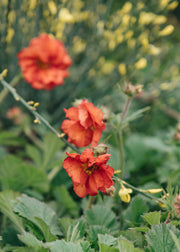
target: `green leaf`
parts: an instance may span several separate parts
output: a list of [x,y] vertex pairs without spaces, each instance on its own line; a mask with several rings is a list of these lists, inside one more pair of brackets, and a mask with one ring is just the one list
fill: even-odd
[[46,243],[46,247],[48,247],[49,248],[51,252],[83,252],[82,248],[79,244],[75,244],[71,242],[66,242],[63,240],[58,240],[50,243]]
[[111,231],[117,231],[119,228],[119,226],[117,222],[116,217],[113,211],[110,209],[106,207],[98,205],[95,205],[90,209],[85,212],[85,217],[89,225],[96,225],[103,226],[107,228]]
[[141,219],[142,218],[141,215],[148,211],[148,208],[144,200],[141,196],[138,195],[134,197],[130,203],[126,211],[125,212],[124,216],[126,220],[127,220],[133,224],[137,223],[141,223],[142,222]]
[[180,242],[176,235],[170,230],[170,233],[175,243],[177,250],[177,252],[180,252]]
[[27,145],[26,150],[27,155],[34,161],[38,168],[39,166],[39,169],[42,165],[42,155],[39,149],[36,147],[32,145]]
[[67,233],[67,241],[70,242],[68,241],[72,242],[75,242],[81,239],[79,224],[78,222],[75,226],[71,225],[69,227]]
[[56,152],[62,149],[64,145],[64,144],[55,134],[51,133],[50,133],[46,135],[44,139],[43,154],[43,163],[42,165],[44,169],[48,169],[48,165],[51,160],[54,159]]
[[67,236],[68,229],[71,224],[73,224],[74,220],[70,218],[61,218],[59,221],[59,222],[61,229],[62,230],[65,237]]
[[[18,198],[19,202],[19,203],[15,205],[14,210],[16,212],[21,216],[27,219],[32,222],[40,228],[44,235],[45,236],[50,233],[55,236],[58,235],[62,235],[62,234],[58,225],[58,221],[55,212],[45,204],[33,198],[26,195],[22,195],[22,196]],[[49,237],[52,238],[53,236]]]
[[88,235],[88,239],[93,242],[97,240],[98,239],[98,235],[101,234],[109,234],[110,230],[103,226],[99,226],[93,225],[95,226],[90,226],[88,230],[87,231]]
[[36,188],[36,189],[42,191],[40,192],[44,192],[48,191],[49,187],[47,178],[46,174],[42,171],[38,170],[37,168],[30,165],[24,163],[21,159],[16,157],[12,155],[7,155],[1,159],[0,166],[0,181],[4,190],[11,189],[11,190],[23,192],[26,189],[30,187]]
[[143,247],[144,243],[143,245],[144,241],[144,235],[143,235],[139,232],[135,230],[122,230],[124,231],[120,231],[119,234],[124,238],[125,238],[130,241],[134,243],[134,246],[139,247]]
[[165,153],[169,153],[173,151],[172,147],[167,145],[160,139],[156,137],[152,137],[152,136],[150,137],[144,137],[143,141],[146,146],[150,149],[156,150],[156,151]]
[[123,124],[125,124],[137,119],[142,116],[143,116],[143,113],[151,109],[151,108],[152,107],[149,106],[145,107],[141,109],[137,110],[129,116],[127,117],[123,120]]
[[70,215],[74,217],[78,217],[79,215],[79,206],[73,199],[69,193],[65,186],[60,186],[55,188],[54,193],[55,197],[59,203],[60,203],[62,207],[63,206]]
[[142,216],[145,221],[151,226],[155,225],[160,224],[161,213],[159,210],[158,212],[156,211],[152,212],[150,212],[145,214]]
[[1,145],[10,146],[21,146],[25,144],[25,143],[24,139],[21,138],[16,136],[13,132],[8,131],[4,131],[0,133],[0,143]]
[[23,224],[21,218],[18,216],[13,212],[13,208],[16,202],[17,202],[16,199],[20,194],[12,191],[2,191],[4,192],[0,192],[0,211],[6,216],[13,222],[20,232],[23,232],[24,230]]
[[173,239],[170,231],[172,231],[175,236],[177,236],[178,240],[180,237],[180,231],[170,224],[166,224],[162,223],[164,224],[154,225],[149,231],[146,235],[146,239],[148,243],[148,248],[150,251],[157,252],[163,251],[164,252],[177,252],[177,249],[175,241]]
[[25,233],[21,235],[18,235],[18,238],[25,244],[29,247],[42,248],[46,247],[45,246],[44,243],[36,238],[33,234],[29,233]]
[[48,242],[56,240],[57,237],[51,233],[49,227],[41,218],[34,216],[34,218],[38,223],[41,228],[41,230],[42,230],[46,241]]
[[117,240],[118,239],[113,237],[113,236],[107,234],[103,235],[102,234],[98,234],[98,244],[101,252],[109,252],[107,251],[115,252],[119,251],[117,247],[118,243]]
[[143,252],[143,250],[138,248],[135,248],[132,242],[129,241],[125,239],[118,239],[118,246],[119,252]]
[[139,227],[129,228],[129,230],[133,230],[141,232],[148,232],[149,230],[150,229],[146,226],[143,226]]

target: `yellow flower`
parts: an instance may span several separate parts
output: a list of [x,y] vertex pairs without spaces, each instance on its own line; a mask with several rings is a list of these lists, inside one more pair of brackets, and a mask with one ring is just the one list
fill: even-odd
[[157,16],[156,16],[153,22],[155,24],[162,24],[166,22],[167,20],[167,18],[165,16],[161,15]]
[[14,35],[14,29],[12,28],[8,28],[7,32],[6,41],[8,43],[10,43],[11,42]]
[[126,75],[126,65],[124,63],[120,63],[122,64],[119,64],[118,69],[120,74],[122,75]]
[[118,193],[120,197],[123,202],[129,203],[131,198],[130,193],[132,193],[132,189],[128,188],[127,188],[122,185],[120,191],[119,189],[119,193]]
[[128,13],[131,11],[132,7],[133,7],[131,2],[126,2],[123,6],[121,10],[121,11],[123,14]]
[[142,69],[146,67],[147,65],[147,60],[144,58],[140,58],[142,59],[138,59],[140,60],[135,63],[135,68],[138,69]]
[[139,20],[139,24],[143,25],[147,25],[151,23],[154,19],[155,18],[155,14],[151,12],[141,12],[140,15]]
[[64,8],[62,8],[59,13],[58,16],[61,21],[65,23],[74,23],[74,16],[73,18],[72,14],[70,14],[68,9]]
[[167,9],[172,10],[176,9],[177,5],[178,7],[178,2],[174,1],[175,2],[170,3],[167,8]]
[[153,55],[157,55],[160,54],[161,50],[160,48],[153,45],[149,45],[149,54]]
[[55,1],[49,1],[48,4],[49,9],[52,15],[55,15],[57,12],[57,8],[55,3],[53,2]]
[[174,26],[173,25],[169,25],[167,26],[161,31],[159,33],[160,36],[167,36],[171,34],[174,30]]
[[169,1],[170,0],[160,0],[160,2],[159,3],[161,8],[164,8],[168,5]]

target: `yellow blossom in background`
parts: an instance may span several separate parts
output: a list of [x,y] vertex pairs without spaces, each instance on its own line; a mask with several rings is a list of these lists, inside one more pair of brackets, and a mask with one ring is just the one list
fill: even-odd
[[147,25],[151,23],[154,19],[155,18],[155,14],[151,12],[141,12],[139,18],[139,24],[143,25]]
[[110,62],[106,62],[105,65],[104,63],[101,69],[102,73],[105,74],[111,74],[114,69],[115,68],[114,63],[109,61]]
[[126,2],[123,6],[121,10],[121,13],[126,14],[130,12],[133,6],[131,2]]
[[158,97],[160,95],[160,91],[157,89],[156,89],[152,91],[152,95],[155,97]]
[[144,58],[142,58],[138,60],[135,64],[135,68],[138,69],[144,69],[147,65],[147,60]]
[[167,8],[167,9],[172,10],[176,9],[178,5],[178,3],[179,2],[175,1],[171,3],[170,3]]
[[130,15],[127,14],[123,16],[122,19],[122,26],[128,27],[127,26],[129,25],[130,19]]
[[131,20],[132,25],[133,24],[136,22],[137,18],[133,16],[132,16],[130,22]]
[[149,47],[149,42],[148,38],[144,38],[140,41],[141,43],[145,50],[146,49]]
[[16,19],[16,15],[15,11],[11,10],[13,11],[10,11],[8,15],[8,19],[9,23],[13,24],[14,23]]
[[14,29],[12,28],[8,28],[7,32],[6,41],[8,43],[10,43],[11,42],[14,35]]
[[132,189],[128,188],[127,188],[122,185],[120,191],[119,189],[119,193],[118,193],[120,197],[123,202],[129,203],[131,198],[130,194],[132,193]]
[[120,65],[119,63],[118,70],[121,75],[126,75],[126,65],[124,63],[121,63]]
[[137,9],[140,10],[144,7],[144,3],[142,2],[138,2],[137,5]]
[[165,16],[161,15],[158,16],[158,15],[154,18],[153,23],[156,24],[162,24],[166,22],[167,20],[167,18]]
[[170,0],[159,0],[159,4],[161,8],[164,8],[168,5],[169,1]]
[[68,23],[74,23],[74,18],[72,14],[70,14],[68,9],[64,8],[62,8],[59,12],[58,17],[61,22]]
[[125,33],[125,38],[128,39],[132,37],[134,33],[132,30],[128,30],[126,34]]
[[174,26],[173,25],[170,25],[166,26],[163,30],[159,32],[159,36],[167,36],[171,34],[174,30]]
[[114,40],[110,40],[109,43],[109,49],[112,50],[116,47],[116,41]]
[[30,0],[29,3],[29,8],[30,10],[34,10],[35,6],[36,8],[37,2],[36,0]]
[[157,47],[153,45],[149,45],[149,54],[154,55],[159,55],[161,51],[161,48]]
[[79,37],[77,36],[73,38],[73,51],[76,53],[80,53],[84,51],[86,47],[86,42]]
[[167,83],[161,83],[160,88],[163,90],[168,90],[169,88],[169,84]]
[[124,36],[121,34],[117,36],[116,40],[118,44],[122,43],[124,39]]
[[129,39],[127,42],[128,48],[133,49],[134,48],[136,44],[136,40],[132,38],[133,39]]
[[53,2],[55,1],[49,1],[48,4],[49,9],[52,15],[55,15],[57,12],[57,8],[55,3]]

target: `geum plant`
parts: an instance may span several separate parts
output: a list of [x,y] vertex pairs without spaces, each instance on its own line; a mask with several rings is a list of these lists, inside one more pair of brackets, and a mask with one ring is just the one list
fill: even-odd
[[[72,217],[77,219],[64,217],[58,219],[56,214],[51,207],[44,203],[38,193],[28,194],[28,190],[22,195],[18,190],[3,190],[0,194],[0,208],[3,215],[2,228],[6,227],[7,216],[14,225],[13,234],[18,235],[19,242],[5,242],[5,236],[2,237],[1,251],[53,251],[133,251],[175,251],[179,251],[180,247],[179,238],[180,232],[175,226],[179,225],[179,196],[176,189],[175,193],[169,184],[168,194],[162,189],[140,189],[126,182],[123,176],[125,164],[125,156],[123,144],[123,130],[129,122],[142,115],[148,108],[142,109],[127,117],[129,107],[134,96],[141,94],[143,85],[126,83],[122,91],[128,97],[121,112],[104,120],[105,116],[103,112],[86,99],[77,100],[74,105],[68,109],[64,109],[66,118],[61,125],[62,132],[58,131],[50,125],[46,119],[37,112],[38,103],[32,101],[26,102],[16,91],[12,86],[3,79],[8,71],[4,70],[0,77],[1,84],[13,95],[16,101],[22,103],[35,118],[33,123],[43,123],[56,135],[57,139],[63,141],[68,148],[67,155],[62,164],[67,173],[72,180],[74,193],[79,197],[83,198],[89,195],[89,203],[85,200],[82,205],[83,215],[79,216],[77,211],[73,212],[71,207],[79,208],[78,204],[73,199],[68,191],[63,186],[58,189],[61,196],[61,201]],[[63,44],[52,36],[47,34],[42,34],[38,37],[33,39],[28,47],[20,51],[17,55],[24,79],[35,89],[42,89],[49,90],[63,84],[65,79],[69,74],[67,69],[72,64],[72,60],[67,53]],[[111,167],[110,154],[107,154],[108,150],[107,142],[111,135],[106,138],[103,143],[99,144],[103,132],[107,126],[112,128],[118,142],[121,167]],[[34,168],[25,165],[24,160],[9,156],[1,160],[5,169],[17,162],[17,168],[22,167],[22,173],[29,169],[36,174]],[[124,218],[131,222],[129,225],[123,220],[122,216],[118,217],[122,202],[129,203],[131,198],[130,194],[136,192],[143,196],[135,196],[124,213]],[[58,171],[57,168],[48,173],[49,169],[45,170],[49,180],[43,179],[44,173],[39,173],[40,178],[48,184],[56,177]],[[147,197],[148,204],[157,204],[156,209],[162,206],[162,211],[148,212],[147,206],[144,202]],[[39,180],[34,188],[42,192],[48,192],[49,186],[38,187]],[[113,212],[113,200],[107,196],[114,197],[119,205],[119,209],[114,209],[117,215]],[[153,193],[160,193],[162,190],[164,194],[162,198],[152,196]],[[4,189],[8,188],[7,183],[3,183]],[[52,151],[48,148],[47,153]],[[127,230],[127,226],[132,228]]]

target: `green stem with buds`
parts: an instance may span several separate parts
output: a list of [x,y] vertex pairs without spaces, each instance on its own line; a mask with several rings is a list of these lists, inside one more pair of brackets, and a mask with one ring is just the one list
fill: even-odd
[[78,153],[80,153],[80,152],[77,148],[72,145],[63,137],[62,137],[60,133],[50,125],[48,121],[37,112],[36,113],[35,108],[29,105],[16,91],[13,87],[4,80],[0,80],[2,85],[9,90],[9,92],[13,95],[15,100],[18,101],[20,101],[29,111],[38,121],[44,123],[47,127],[51,131],[59,138],[68,146],[72,149]]
[[[18,84],[22,77],[22,75],[20,74],[18,75],[16,75],[10,83],[9,85],[13,88],[14,87]],[[4,89],[0,94],[0,105],[6,97],[8,95],[9,91],[8,89]]]

